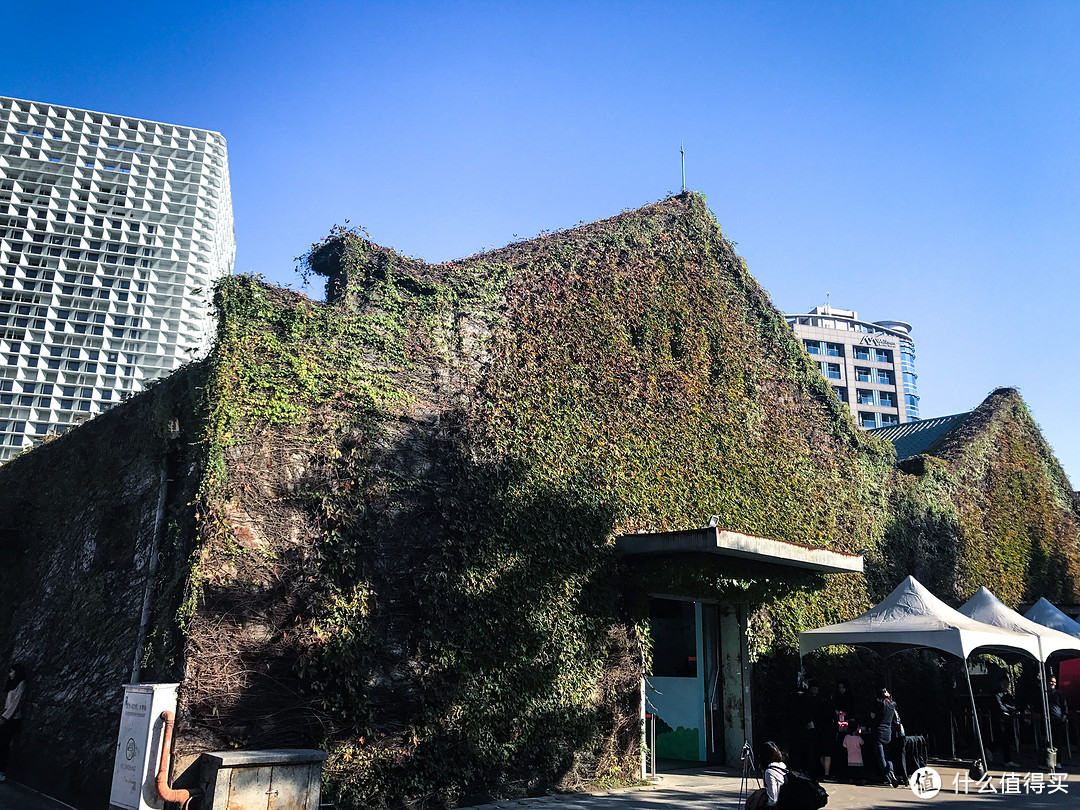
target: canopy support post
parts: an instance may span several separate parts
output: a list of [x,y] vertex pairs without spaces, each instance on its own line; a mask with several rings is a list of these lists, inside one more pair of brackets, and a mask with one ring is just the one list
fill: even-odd
[[987,759],[984,747],[983,737],[981,732],[973,690],[967,658],[963,658],[963,662],[967,684],[971,701],[973,713],[973,721],[984,768],[988,770],[990,764]]
[[1045,672],[1046,665],[1046,661],[1040,661],[1038,665],[1040,686],[1042,694],[1042,701],[1046,735],[1047,747],[1051,748],[1055,747],[1055,743],[1052,737],[1052,731],[1049,713],[1049,706]]

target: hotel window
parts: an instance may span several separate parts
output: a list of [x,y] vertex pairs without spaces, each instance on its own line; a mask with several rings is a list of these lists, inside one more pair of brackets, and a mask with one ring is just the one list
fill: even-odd
[[876,414],[869,412],[859,412],[859,424],[864,428],[873,428],[877,427]]
[[837,397],[840,402],[848,402],[847,388],[833,388],[834,391]]
[[830,363],[819,363],[823,375],[829,379],[841,379],[840,364]]
[[868,390],[858,389],[857,394],[857,403],[861,405],[874,405],[874,395],[872,390]]
[[888,363],[892,364],[892,352],[888,350],[878,349],[874,348],[873,351],[875,361]]
[[882,426],[890,426],[899,424],[898,416],[891,414],[881,414],[881,422]]
[[855,370],[856,380],[859,382],[872,382],[871,371],[869,368],[861,367],[856,367]]
[[883,391],[879,393],[879,404],[883,407],[896,407],[896,402],[892,393]]
[[876,375],[876,383],[884,385],[893,385],[893,377],[892,372],[885,369],[875,369]]
[[814,341],[804,340],[804,345],[808,353],[813,354],[821,354],[820,341]]
[[870,361],[871,356],[869,348],[865,346],[856,346],[854,349],[854,355],[855,359],[859,360]]
[[825,353],[827,356],[838,357],[843,357],[843,349],[840,344],[832,343],[825,343]]

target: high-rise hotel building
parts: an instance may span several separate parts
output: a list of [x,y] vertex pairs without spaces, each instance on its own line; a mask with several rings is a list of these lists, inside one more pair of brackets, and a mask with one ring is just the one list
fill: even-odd
[[839,399],[848,404],[859,425],[868,429],[905,423],[919,419],[919,399],[915,366],[915,345],[910,336],[911,325],[901,321],[864,322],[858,318],[857,312],[825,306],[815,308],[806,314],[784,316],[806,349],[817,361],[822,373],[832,385]]
[[0,96],[0,462],[53,431],[60,431],[143,389],[146,384],[205,354],[213,337],[211,302],[213,282],[232,272],[235,244],[225,138],[214,132]]

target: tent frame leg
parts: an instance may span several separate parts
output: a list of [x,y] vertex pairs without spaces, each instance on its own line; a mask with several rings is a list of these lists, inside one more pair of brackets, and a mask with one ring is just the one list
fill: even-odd
[[[1047,749],[1056,748],[1052,733],[1052,729],[1049,714],[1049,710],[1048,693],[1046,685],[1046,675],[1045,670],[1047,666],[1047,660],[1038,662],[1040,687],[1042,694],[1042,703],[1046,737],[1045,735]],[[1046,764],[1050,770],[1056,770],[1056,760],[1052,767],[1048,761]],[[1049,757],[1049,752],[1045,752],[1048,759]]]
[[967,658],[963,659],[966,680],[971,701],[973,714],[973,722],[981,756],[984,768],[989,770],[990,764],[986,756],[982,734],[977,711]]

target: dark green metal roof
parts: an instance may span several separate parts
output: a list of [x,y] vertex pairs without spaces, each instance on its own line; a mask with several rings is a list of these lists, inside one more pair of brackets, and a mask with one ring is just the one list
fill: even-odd
[[927,452],[934,442],[963,423],[971,413],[970,412],[909,422],[897,425],[871,429],[867,432],[877,437],[889,440],[896,447],[897,462]]

